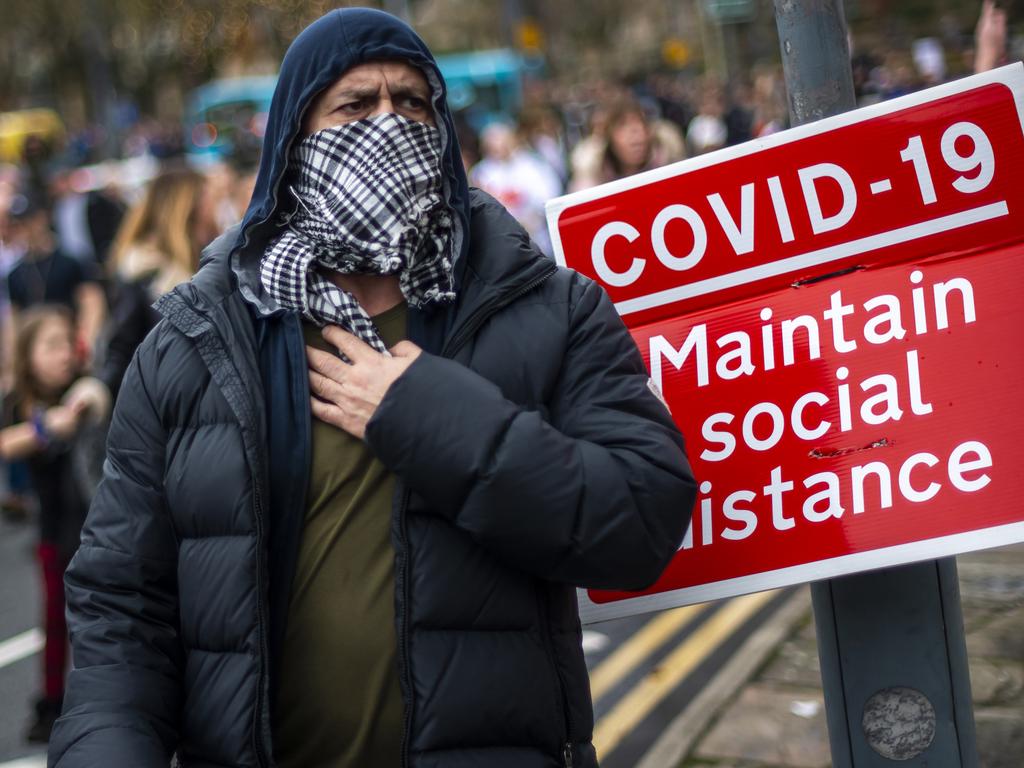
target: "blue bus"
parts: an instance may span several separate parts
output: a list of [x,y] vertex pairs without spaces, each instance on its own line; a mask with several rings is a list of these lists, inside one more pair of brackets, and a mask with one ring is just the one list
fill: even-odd
[[450,108],[457,112],[463,112],[472,128],[479,131],[490,121],[500,118],[513,118],[518,112],[522,103],[522,77],[526,68],[523,56],[508,48],[438,56],[437,61],[448,87]]
[[188,159],[198,166],[232,156],[258,157],[262,142],[277,76],[260,76],[214,80],[196,89],[190,94],[185,121],[185,146]]

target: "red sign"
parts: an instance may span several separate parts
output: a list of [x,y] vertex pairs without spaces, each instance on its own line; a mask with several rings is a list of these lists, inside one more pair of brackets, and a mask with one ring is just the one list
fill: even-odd
[[592,621],[936,557],[1024,540],[1024,473],[1018,469],[1024,432],[1024,346],[1018,339],[1024,324],[1024,132],[1022,126],[1024,67],[1018,64],[549,202],[549,223],[559,261],[601,282],[626,320],[686,440],[700,489],[692,523],[676,557],[656,586],[643,593],[588,592],[580,596],[583,619]]

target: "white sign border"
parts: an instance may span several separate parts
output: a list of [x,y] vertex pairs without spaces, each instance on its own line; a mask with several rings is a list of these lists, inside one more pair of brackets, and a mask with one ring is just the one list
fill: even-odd
[[581,623],[588,624],[654,611],[711,601],[894,566],[902,565],[1024,542],[1024,521],[876,549],[705,584],[605,603],[594,603],[585,589],[577,589]]
[[753,282],[772,276],[786,274],[800,269],[819,265],[893,245],[935,235],[1010,215],[1008,204],[1004,200],[961,211],[812,251],[668,289],[637,298],[624,300],[615,304],[616,310],[622,315],[671,304],[687,298],[710,294],[723,289]]

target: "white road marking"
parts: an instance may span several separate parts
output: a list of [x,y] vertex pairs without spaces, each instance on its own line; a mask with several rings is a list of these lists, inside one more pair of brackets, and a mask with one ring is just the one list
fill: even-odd
[[607,635],[594,631],[586,630],[582,632],[582,647],[585,653],[598,652],[607,647],[610,641]]
[[42,755],[27,757],[8,762],[0,763],[0,768],[45,768],[47,763],[46,754]]
[[[43,649],[45,637],[39,628],[34,628],[0,643],[0,669],[35,654]],[[7,764],[0,764],[0,768],[7,768]]]
[[821,711],[821,703],[815,700],[793,700],[790,704],[790,711],[792,714],[805,719],[810,719],[816,716]]

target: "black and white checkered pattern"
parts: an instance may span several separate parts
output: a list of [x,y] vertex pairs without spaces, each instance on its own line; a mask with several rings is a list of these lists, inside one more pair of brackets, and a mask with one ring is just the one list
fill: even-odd
[[437,128],[390,113],[315,132],[300,142],[292,152],[291,163],[298,172],[291,190],[299,203],[283,234],[270,243],[261,263],[261,283],[282,307],[298,310],[317,325],[339,324],[381,352],[387,352],[375,326],[354,297],[325,278],[322,269],[347,274],[397,274],[405,300],[414,307],[454,300],[452,218],[443,196],[440,134]]

